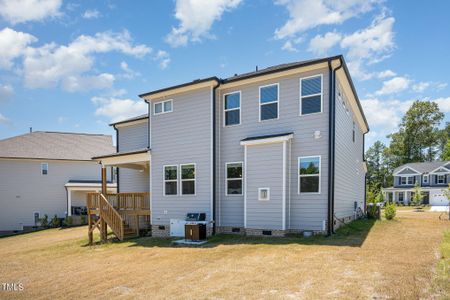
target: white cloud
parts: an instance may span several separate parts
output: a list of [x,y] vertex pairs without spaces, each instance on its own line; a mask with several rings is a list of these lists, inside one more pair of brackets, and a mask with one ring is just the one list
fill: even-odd
[[348,0],[344,1],[324,0],[277,0],[275,3],[284,7],[288,10],[289,18],[287,22],[280,28],[276,29],[275,34],[275,38],[279,39],[290,38],[309,29],[322,25],[340,24],[348,19],[369,11],[373,8],[376,3],[381,2],[376,0]]
[[322,55],[326,54],[328,50],[337,44],[338,44],[342,37],[341,34],[334,32],[329,32],[324,35],[317,35],[313,38],[311,39],[309,44],[308,51],[315,53],[317,55]]
[[0,124],[6,124],[10,123],[10,120],[0,113]]
[[154,60],[159,62],[159,67],[163,70],[167,68],[171,61],[169,53],[163,50],[159,50],[154,58]]
[[211,37],[210,30],[214,22],[220,19],[224,12],[233,10],[240,4],[242,0],[176,0],[175,16],[180,22],[179,27],[173,27],[171,32],[166,37],[166,42],[175,47],[183,46],[187,45],[189,41],[194,42],[198,42],[203,38],[207,38]]
[[382,71],[377,74],[377,77],[381,79],[392,77],[396,76],[397,74],[391,70],[384,70],[386,71]]
[[60,10],[62,2],[62,0],[0,0],[0,16],[9,22],[13,24],[22,23],[30,21],[41,21],[48,18],[60,16],[61,14]]
[[32,35],[25,33],[16,31],[7,27],[0,31],[0,68],[6,69],[10,69],[13,65],[13,61],[14,59],[23,55],[28,45],[38,40]]
[[405,77],[398,76],[383,82],[383,85],[381,89],[375,92],[376,95],[387,95],[401,92],[405,90],[409,87],[411,80]]
[[429,82],[420,82],[418,83],[413,85],[412,88],[414,92],[416,92],[420,93],[424,91],[430,87],[431,83]]
[[120,64],[120,67],[124,72],[125,73],[120,75],[120,76],[126,79],[132,79],[138,76],[140,76],[140,73],[135,71],[130,68],[128,64],[124,61],[123,60]]
[[448,113],[450,112],[450,97],[446,97],[448,98],[439,98],[432,100],[432,101],[437,103],[441,111],[441,112]]
[[394,34],[392,30],[395,19],[392,17],[386,17],[383,15],[376,18],[369,27],[355,32],[343,38],[340,45],[344,49],[348,49],[348,58],[351,60],[359,60],[363,59],[368,61],[368,63],[373,63],[378,62],[385,58],[389,52],[393,50],[395,46],[394,41]]
[[14,91],[12,86],[8,84],[0,84],[0,103],[7,100],[13,96]]
[[286,41],[282,47],[282,50],[285,50],[291,52],[298,52],[298,49],[297,49],[293,46],[292,41],[288,40],[289,41]]
[[447,87],[448,84],[447,83],[443,83],[439,82],[438,84],[437,82],[436,88],[438,91],[443,89]]
[[36,88],[55,87],[59,85],[64,89],[68,91],[78,91],[107,88],[111,86],[114,80],[114,76],[106,73],[94,75],[90,74],[85,74],[92,70],[94,62],[94,54],[116,51],[136,57],[142,57],[151,52],[151,48],[141,44],[133,46],[129,32],[125,31],[121,33],[104,32],[95,34],[95,36],[88,36],[82,35],[68,45],[58,45],[54,43],[48,44],[38,48],[29,48],[25,51],[23,64],[24,64],[23,72],[26,86],[30,88]]
[[100,17],[101,15],[99,11],[97,10],[87,10],[83,13],[82,17],[86,19],[95,19]]
[[413,101],[411,100],[406,101],[392,100],[383,100],[376,98],[366,99],[361,101],[362,106],[366,117],[367,117],[369,125],[371,128],[372,136],[384,137],[389,134],[397,130],[399,124],[404,113],[408,110],[411,105]]
[[147,113],[148,109],[147,104],[143,101],[137,101],[130,99],[122,99],[111,97],[94,97],[90,100],[98,107],[96,108],[95,115],[99,116],[103,116],[107,117],[113,122],[125,119],[139,115]]

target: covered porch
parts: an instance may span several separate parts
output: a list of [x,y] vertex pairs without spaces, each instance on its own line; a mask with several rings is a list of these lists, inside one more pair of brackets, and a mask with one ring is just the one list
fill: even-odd
[[[385,201],[392,202],[397,204],[410,205],[414,196],[414,190],[411,188],[407,189],[391,188],[385,188],[387,189],[383,189],[384,197]],[[422,203],[425,204],[429,204],[430,195],[430,191],[427,189],[422,188]]]
[[120,241],[126,238],[139,236],[142,232],[148,230],[151,226],[150,196],[149,189],[145,190],[120,192],[120,180],[118,180],[117,193],[109,193],[107,189],[107,169],[113,167],[121,169],[129,169],[148,174],[150,167],[150,149],[143,149],[124,152],[120,152],[92,158],[102,164],[102,172],[101,193],[88,193],[87,198],[88,228],[89,243],[93,244],[93,233],[97,228],[100,232],[101,240],[106,242],[107,234],[108,225]]

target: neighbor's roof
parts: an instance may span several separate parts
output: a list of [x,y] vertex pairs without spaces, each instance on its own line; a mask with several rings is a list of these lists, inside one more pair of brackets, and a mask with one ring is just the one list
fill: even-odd
[[442,166],[444,166],[450,163],[450,161],[432,161],[434,162],[429,162],[409,163],[405,164],[394,169],[394,173],[396,173],[401,170],[407,167],[411,168],[421,173],[428,173]]
[[112,141],[111,135],[78,133],[56,132],[37,131],[31,133],[0,140],[0,158],[16,158],[39,159],[72,160],[90,160],[94,156],[107,154],[115,151]]

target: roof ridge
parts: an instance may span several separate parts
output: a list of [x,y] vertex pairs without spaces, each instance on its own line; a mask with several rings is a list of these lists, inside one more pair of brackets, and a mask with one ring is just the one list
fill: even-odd
[[[78,135],[95,136],[107,136],[112,137],[112,135],[96,133],[91,133],[73,132],[55,131],[34,131],[30,133],[27,134],[40,133],[58,134],[69,134]],[[25,133],[24,135],[26,135]]]

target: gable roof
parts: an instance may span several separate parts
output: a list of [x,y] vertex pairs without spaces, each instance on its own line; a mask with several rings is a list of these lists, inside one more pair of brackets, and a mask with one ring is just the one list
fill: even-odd
[[434,161],[432,162],[428,162],[410,163],[400,166],[395,169],[394,170],[394,175],[403,169],[408,168],[415,170],[420,173],[422,174],[431,172],[436,169],[449,163],[450,163],[450,161]]
[[77,133],[37,131],[35,132],[0,140],[0,158],[15,158],[38,159],[73,160],[91,161],[91,157],[110,153],[115,151],[112,141],[111,135]]

